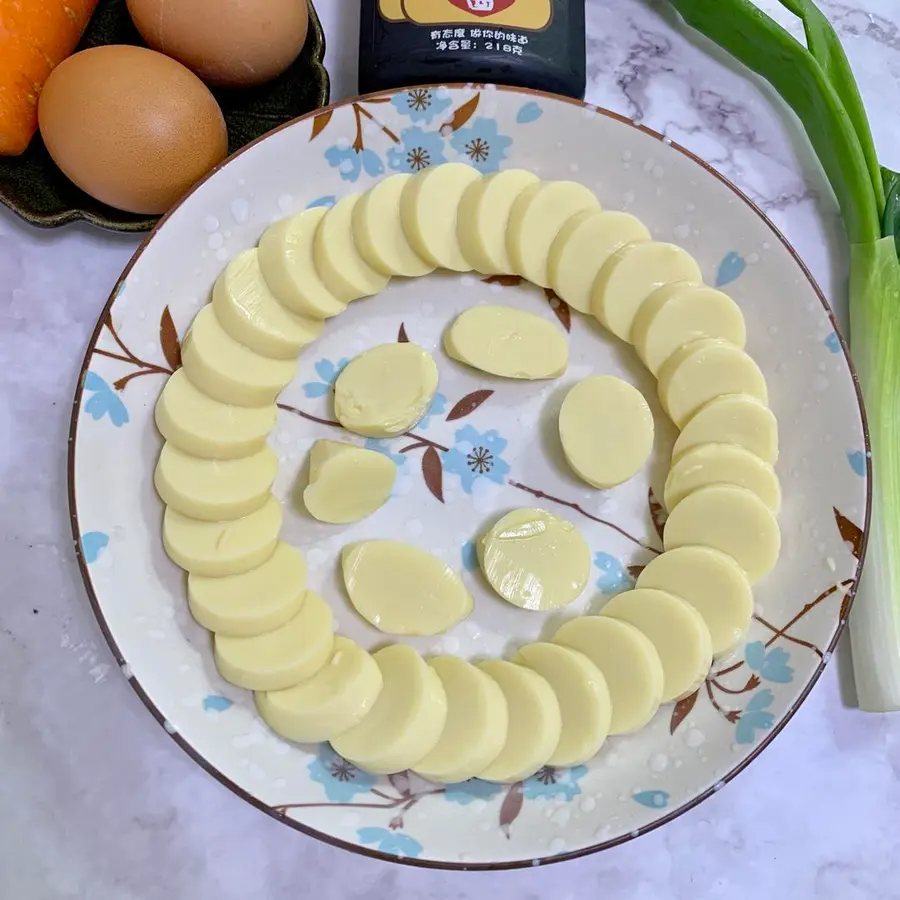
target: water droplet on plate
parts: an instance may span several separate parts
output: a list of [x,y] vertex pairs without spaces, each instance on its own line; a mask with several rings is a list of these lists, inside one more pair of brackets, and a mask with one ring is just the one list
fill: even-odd
[[688,730],[685,736],[686,745],[692,748],[696,748],[704,744],[706,739],[704,733],[698,729],[692,728]]
[[571,813],[567,806],[562,806],[554,812],[552,812],[551,821],[555,824],[561,827],[565,827],[568,823],[571,816]]
[[549,842],[548,847],[551,854],[558,854],[565,850],[566,846],[566,841],[560,837],[555,837]]
[[315,568],[323,564],[327,558],[326,552],[319,548],[312,548],[307,552],[306,557],[307,564],[309,568]]

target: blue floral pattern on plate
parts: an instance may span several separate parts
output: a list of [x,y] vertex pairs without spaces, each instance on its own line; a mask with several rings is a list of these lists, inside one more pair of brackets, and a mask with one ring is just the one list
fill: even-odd
[[390,101],[392,106],[401,114],[409,117],[412,122],[431,123],[433,119],[448,109],[452,102],[449,92],[425,88],[415,88],[406,92],[397,94]]
[[445,141],[439,132],[426,131],[419,127],[410,127],[401,132],[400,147],[391,147],[387,153],[388,164],[391,170],[415,173],[431,166],[447,162]]
[[537,102],[533,101],[529,101],[522,105],[517,113],[516,120],[518,124],[527,124],[535,121],[543,115],[543,110]]
[[450,141],[451,145],[460,155],[464,155],[468,163],[484,174],[498,171],[501,163],[507,156],[507,151],[512,143],[512,138],[499,133],[496,119],[477,118],[470,127],[462,127],[454,133]]
[[663,809],[667,807],[669,802],[670,796],[666,791],[660,790],[643,790],[633,794],[632,799],[636,802],[651,809]]
[[523,792],[526,799],[532,799],[540,797],[549,798],[560,798],[569,801],[582,792],[579,783],[588,770],[584,764],[565,769],[546,766],[523,782]]
[[373,845],[382,852],[401,857],[415,858],[421,855],[423,847],[417,840],[401,832],[379,827],[370,827],[358,828],[357,833],[360,843],[367,845]]
[[89,370],[84,376],[84,392],[92,394],[84,405],[84,409],[96,422],[107,416],[111,423],[117,428],[121,427],[129,422],[129,414],[122,400],[117,393],[104,379],[94,372]]
[[774,701],[774,696],[771,690],[763,689],[753,695],[741,713],[735,729],[735,739],[738,744],[752,744],[756,738],[756,730],[770,730],[774,723],[774,716],[768,709]]
[[477,570],[479,565],[478,561],[476,543],[471,540],[466,542],[462,545],[461,552],[461,559],[464,570],[471,572]]
[[846,455],[848,462],[854,473],[864,478],[867,470],[867,461],[865,452],[857,450],[855,451],[847,451]]
[[357,794],[368,793],[377,781],[377,777],[358,768],[333,751],[329,744],[323,743],[318,746],[316,757],[307,766],[311,779],[324,786],[326,796],[329,800],[340,803],[349,803]]
[[203,710],[209,712],[223,712],[233,706],[233,701],[228,698],[221,695],[208,695],[202,700]]
[[594,565],[600,570],[601,574],[595,583],[598,590],[605,595],[610,596],[631,588],[634,584],[634,580],[625,568],[621,560],[604,551],[600,551],[594,554]]
[[825,339],[824,343],[829,352],[836,354],[841,351],[841,345],[840,340],[836,332],[832,331]]
[[788,664],[790,657],[790,653],[779,647],[768,649],[761,640],[746,644],[745,651],[745,662],[750,670],[759,674],[765,680],[784,684],[789,683],[793,680],[794,671]]
[[324,195],[311,201],[306,205],[306,209],[310,209],[322,207],[329,208],[335,205],[337,201],[336,195]]
[[503,792],[503,785],[478,779],[472,779],[467,781],[446,785],[444,796],[447,801],[465,806],[476,800],[488,800]]
[[334,145],[325,150],[325,157],[331,166],[338,170],[342,179],[349,182],[356,182],[364,170],[370,177],[377,177],[383,173],[385,168],[383,162],[376,152],[370,149],[356,150],[353,146],[342,147]]
[[109,545],[109,537],[106,533],[99,531],[91,531],[81,535],[81,545],[83,558],[88,565],[96,562],[102,552]]
[[492,429],[480,434],[472,425],[467,425],[455,432],[455,445],[443,455],[444,471],[458,476],[463,490],[468,494],[472,493],[473,487],[477,480],[482,478],[500,484],[504,484],[511,467],[501,456],[508,443],[497,431]]
[[718,289],[736,280],[744,271],[746,267],[746,261],[737,251],[731,251],[723,258],[718,267],[716,276],[715,285]]
[[319,377],[320,381],[303,383],[302,388],[305,396],[309,398],[317,398],[325,396],[331,391],[338,377],[350,360],[346,358],[341,358],[337,362],[327,359],[320,359],[314,366],[316,373]]

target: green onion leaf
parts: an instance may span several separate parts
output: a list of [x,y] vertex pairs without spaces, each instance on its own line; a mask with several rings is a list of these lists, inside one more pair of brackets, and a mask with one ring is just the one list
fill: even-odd
[[881,174],[870,126],[860,94],[846,55],[838,37],[828,20],[811,0],[779,0],[782,4],[802,20],[809,52],[820,65],[839,98],[851,121],[866,161],[875,195],[877,211],[881,214],[885,200]]
[[886,198],[882,229],[882,233],[884,237],[894,236],[897,255],[900,256],[900,174],[884,168],[881,173],[885,176],[885,192]]
[[881,237],[881,213],[862,148],[850,117],[820,64],[796,39],[748,0],[670,0],[671,4],[689,24],[712,40],[753,71],[769,82],[800,119],[838,199],[849,240],[853,243],[872,243]]

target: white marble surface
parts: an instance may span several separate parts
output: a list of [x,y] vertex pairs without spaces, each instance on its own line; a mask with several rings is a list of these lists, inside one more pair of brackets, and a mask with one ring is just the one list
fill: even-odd
[[[900,899],[900,719],[860,714],[841,695],[842,653],[781,737],[733,784],[671,825],[600,856],[532,871],[476,875],[407,869],[354,857],[299,835],[249,807],[195,766],[157,725],[119,674],[90,612],[71,552],[65,493],[65,453],[69,406],[84,346],[113,281],[137,242],[77,226],[39,233],[0,209],[0,573],[0,896],[14,900],[112,900],[293,898],[389,900],[400,893],[431,898],[517,897],[739,900],[768,896],[849,900]],[[636,0],[588,0],[590,100],[635,117],[677,139],[722,170],[762,205],[793,242],[840,312],[847,265],[834,200],[796,124],[771,96],[698,38],[687,37],[664,7]],[[900,168],[900,34],[897,0],[853,0],[859,7],[828,0],[823,6],[842,32],[872,120],[880,157],[891,168]],[[335,99],[355,89],[356,0],[321,0]]]

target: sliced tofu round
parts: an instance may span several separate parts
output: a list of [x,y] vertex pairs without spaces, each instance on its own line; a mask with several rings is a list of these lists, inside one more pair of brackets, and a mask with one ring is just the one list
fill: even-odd
[[156,425],[163,437],[179,449],[194,456],[212,459],[233,459],[252,455],[263,448],[267,437],[274,427],[277,419],[277,407],[273,404],[262,407],[240,407],[222,403],[207,396],[191,383],[184,369],[180,367],[167,381],[155,409]]
[[360,723],[330,742],[337,753],[357,766],[375,774],[389,774],[413,768],[436,747],[446,722],[448,707],[446,694],[440,677],[412,648],[404,645],[390,645],[372,655],[383,677],[383,687],[374,704]]
[[684,345],[701,338],[719,338],[743,349],[746,341],[746,328],[743,315],[735,302],[723,292],[701,284],[676,283],[659,288],[640,306],[633,323],[632,338],[638,357],[655,376],[669,357]]
[[600,205],[595,195],[582,184],[570,181],[548,181],[533,184],[525,188],[516,199],[511,208],[507,232],[507,251],[515,273],[542,287],[550,287],[548,263],[551,248],[563,226],[575,215],[586,210],[600,210]]
[[749,451],[737,445],[721,443],[699,444],[683,454],[672,466],[665,483],[664,502],[666,509],[670,512],[689,494],[700,488],[715,484],[734,484],[748,489],[755,493],[776,516],[780,511],[782,497],[780,483],[773,467]]
[[552,244],[548,259],[548,275],[551,287],[569,306],[585,314],[592,313],[592,291],[599,272],[612,254],[627,244],[650,240],[650,233],[641,221],[626,212],[589,209],[575,215],[565,223]]
[[371,540],[348,545],[342,551],[341,560],[344,583],[353,606],[364,619],[384,633],[399,635],[432,635],[444,632],[472,613],[473,599],[457,574],[438,558],[413,546],[390,540]]
[[315,268],[325,287],[336,297],[345,303],[378,293],[386,287],[390,279],[387,275],[377,271],[365,261],[356,247],[353,230],[353,215],[360,198],[360,194],[352,194],[342,198],[326,212],[315,233],[313,247]]
[[565,623],[555,634],[552,642],[583,653],[602,672],[607,684],[612,711],[609,729],[611,735],[630,733],[643,728],[655,714],[663,697],[664,675],[659,655],[651,640],[631,623],[606,616],[583,616]]
[[543,510],[523,507],[513,511],[502,518],[477,541],[477,553],[481,569],[493,590],[509,603],[527,610],[546,611],[563,607],[578,598],[586,586],[591,566],[591,554],[585,539],[574,525]]
[[227,266],[216,282],[213,291],[212,306],[223,329],[237,342],[267,358],[288,360],[296,358],[301,350],[319,337],[323,328],[321,320],[300,316],[290,311],[275,298],[264,279],[259,265],[258,250],[253,248],[237,255]]
[[432,356],[419,346],[411,342],[383,344],[372,348],[356,357],[342,370],[335,384],[335,413],[337,418],[348,431],[369,437],[386,438],[403,434],[415,425],[429,409],[438,385],[438,370]]
[[601,671],[584,653],[555,643],[540,642],[525,645],[511,661],[532,669],[547,680],[559,700],[561,719],[561,732],[558,744],[547,762],[550,766],[565,767],[583,764],[596,754],[608,736],[612,711],[608,686]]
[[594,376],[577,383],[566,395],[559,413],[559,431],[565,458],[575,474],[590,485],[603,489],[611,488],[628,480],[641,470],[651,453],[654,440],[654,422],[652,413],[645,399],[637,389],[620,379],[612,376]]
[[348,731],[360,723],[373,708],[383,686],[381,671],[371,655],[347,637],[335,636],[330,659],[310,678],[292,687],[277,691],[257,692],[254,698],[260,715],[273,731],[289,740],[304,743],[328,741]]
[[712,485],[692,493],[679,503],[667,520],[664,531],[664,544],[666,551],[690,545],[706,546],[721,551],[734,559],[747,575],[752,585],[773,570],[780,552],[781,539],[777,519],[756,494],[744,488],[732,485]]
[[252,351],[229,336],[219,324],[211,304],[201,309],[195,318],[182,344],[182,363],[189,380],[203,393],[222,403],[246,407],[261,407],[273,404],[281,391],[293,378],[297,368],[297,360],[270,359]]
[[310,451],[309,482],[303,493],[304,504],[311,515],[320,521],[332,524],[345,524],[358,521],[374,513],[389,499],[395,483],[397,468],[393,460],[381,453],[341,442],[318,440]]
[[610,331],[622,340],[633,343],[633,325],[640,308],[653,292],[664,286],[681,282],[690,284],[702,282],[702,275],[696,261],[683,249],[673,244],[651,241],[641,241],[621,247],[607,260],[593,285],[591,309],[596,318]]
[[163,542],[167,554],[175,564],[192,574],[214,577],[223,577],[248,571],[264,563],[275,550],[283,518],[281,504],[270,494],[261,508],[245,517],[230,521],[206,522],[185,516],[170,507],[166,509],[163,521]]
[[558,745],[562,731],[562,720],[559,701],[549,682],[532,669],[502,660],[489,660],[478,664],[478,668],[498,684],[506,700],[508,712],[508,725],[507,738],[498,756],[477,775],[480,779],[502,783],[513,783],[529,777],[546,765]]
[[306,592],[307,567],[299,552],[284,542],[279,542],[271,556],[259,566],[244,573],[222,577],[214,577],[191,574],[188,579],[188,600],[191,613],[197,622],[212,632],[230,637],[251,637],[275,630],[290,621],[301,610]]
[[709,443],[728,443],[740,446],[753,453],[769,465],[774,465],[778,458],[778,427],[775,415],[763,402],[747,394],[729,394],[716,397],[700,408],[690,419],[675,442],[672,453],[672,459],[677,460],[686,452],[699,445]]
[[314,319],[326,319],[337,315],[346,308],[346,303],[327,288],[316,270],[314,258],[314,242],[316,231],[328,210],[324,207],[315,207],[292,217],[285,218],[273,224],[263,233],[258,246],[258,259],[261,273],[270,290],[280,303],[293,313]]
[[690,694],[701,685],[709,670],[712,658],[712,647],[710,633],[701,615],[689,604],[677,596],[661,590],[641,588],[624,592],[612,598],[602,609],[601,615],[629,623],[646,635],[655,647],[662,665],[664,681],[661,699],[663,703],[674,701]]
[[175,510],[193,518],[214,522],[241,518],[259,509],[266,503],[278,469],[277,455],[267,446],[251,456],[230,460],[210,460],[189,455],[167,442],[161,452],[154,476],[154,483],[161,500]]
[[414,767],[418,775],[438,783],[458,783],[475,777],[498,757],[507,739],[508,711],[505,697],[496,681],[479,669],[464,660],[451,656],[441,656],[428,660],[429,666],[439,675],[447,697],[448,709],[446,723],[436,747]]
[[743,640],[748,630],[753,610],[753,598],[750,584],[745,573],[731,557],[709,547],[699,546],[684,546],[665,552],[650,562],[637,578],[636,587],[662,590],[682,598],[697,610],[703,618],[711,635],[712,651],[715,656],[720,656],[730,651]]
[[457,228],[459,206],[467,188],[482,177],[476,169],[461,163],[450,163],[430,167],[412,176],[403,189],[400,202],[400,211],[402,230],[415,252],[432,266],[457,271],[469,271],[471,267],[461,250]]
[[214,653],[218,671],[225,680],[239,687],[255,691],[281,690],[303,682],[315,675],[326,663],[331,655],[334,640],[332,612],[327,603],[315,593],[307,591],[299,612],[285,624],[275,630],[253,637],[234,637],[218,634],[214,636]]
[[515,201],[524,189],[538,182],[537,176],[527,170],[511,169],[489,175],[474,181],[467,187],[460,202],[458,213],[457,234],[462,253],[471,268],[484,275],[503,274],[512,274],[513,268],[506,248],[506,238],[511,210]]
[[477,370],[501,377],[531,380],[556,378],[566,370],[569,358],[568,342],[559,329],[546,319],[517,308],[500,306],[474,306],[460,314],[445,333],[444,348],[448,356]]
[[765,380],[757,364],[747,353],[730,343],[716,339],[700,339],[689,344],[674,353],[660,369],[658,384],[659,396],[662,406],[678,428],[683,428],[703,405],[723,394],[748,394],[764,404],[768,404],[768,393]]
[[400,214],[400,203],[402,192],[413,175],[397,174],[381,180],[360,197],[354,208],[352,218],[353,234],[357,250],[368,265],[383,275],[390,276],[417,277],[433,272],[436,266],[418,256],[403,231]]

